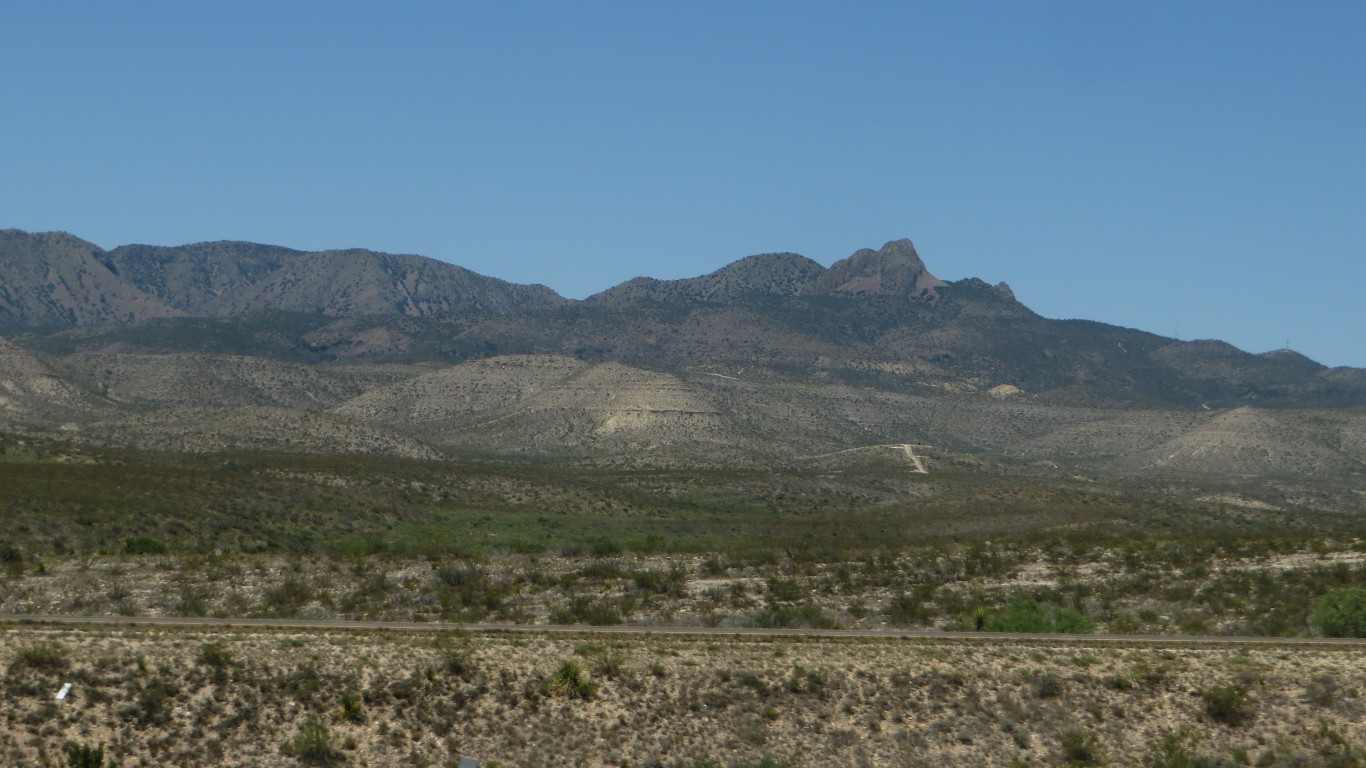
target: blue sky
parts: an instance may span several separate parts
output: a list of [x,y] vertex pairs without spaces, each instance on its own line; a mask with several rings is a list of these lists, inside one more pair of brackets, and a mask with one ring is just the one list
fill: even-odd
[[45,2],[11,4],[0,54],[0,141],[6,149],[0,192],[0,227],[69,231],[105,247],[241,239],[308,249],[359,247],[427,255],[509,280],[544,284],[578,298],[641,274],[667,278],[700,275],[754,252],[795,251],[825,263],[908,236],[937,276],[1009,282],[1023,302],[1048,317],[1093,319],[1183,338],[1221,338],[1254,353],[1289,345],[1329,365],[1366,365],[1366,3],[1175,2],[825,3],[784,2],[606,3]]

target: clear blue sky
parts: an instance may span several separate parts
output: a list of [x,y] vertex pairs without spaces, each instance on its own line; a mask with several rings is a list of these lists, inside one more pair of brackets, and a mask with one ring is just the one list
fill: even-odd
[[666,278],[700,275],[753,252],[796,251],[828,264],[860,248],[911,236],[932,271],[947,280],[971,276],[1010,283],[1021,300],[1045,316],[1093,319],[1185,338],[1221,338],[1255,353],[1289,344],[1328,365],[1366,365],[1366,2],[1013,2],[983,3],[619,2],[475,3],[131,2],[12,3],[0,52],[1,227],[69,231],[105,247],[241,239],[312,249],[355,247],[428,255],[509,280],[544,284],[578,298],[640,274]]

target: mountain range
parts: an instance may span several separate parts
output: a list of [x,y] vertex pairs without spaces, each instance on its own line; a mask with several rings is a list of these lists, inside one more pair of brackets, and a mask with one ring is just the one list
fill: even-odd
[[172,450],[269,450],[397,454],[419,458],[482,456],[613,466],[833,466],[892,460],[933,473],[937,466],[1045,467],[1067,475],[1115,478],[1251,478],[1329,482],[1351,500],[1366,495],[1366,370],[1326,367],[1288,350],[1253,355],[1216,340],[1188,342],[1095,322],[1042,318],[1020,302],[1006,284],[936,279],[908,239],[857,252],[827,268],[795,253],[748,256],[707,275],[678,281],[639,277],[577,302],[542,286],[511,284],[433,259],[360,250],[309,252],[242,242],[204,243],[171,248],[133,245],[106,250],[68,234],[2,230],[0,246],[0,428],[105,444]]

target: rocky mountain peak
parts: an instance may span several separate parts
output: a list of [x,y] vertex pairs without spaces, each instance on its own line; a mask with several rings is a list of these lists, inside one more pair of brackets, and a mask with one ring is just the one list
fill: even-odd
[[910,239],[901,239],[886,243],[880,250],[862,249],[845,259],[835,263],[817,281],[816,290],[821,293],[841,295],[879,295],[900,296],[934,301],[938,298],[938,290],[947,284],[929,273]]

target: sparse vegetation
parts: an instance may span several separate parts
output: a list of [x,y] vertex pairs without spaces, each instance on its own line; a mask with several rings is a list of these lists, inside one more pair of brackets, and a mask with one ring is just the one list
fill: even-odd
[[[912,758],[933,765],[1008,765],[1014,756],[1036,765],[1138,765],[1171,768],[1240,764],[1255,764],[1273,753],[1283,765],[1349,765],[1362,754],[1360,673],[1355,648],[1175,646],[1169,649],[1070,640],[949,642],[942,640],[487,634],[167,628],[91,628],[71,630],[14,625],[0,628],[0,660],[14,660],[20,649],[40,644],[68,649],[68,664],[60,678],[12,662],[0,680],[0,751],[13,766],[39,766],[39,746],[55,757],[67,741],[103,741],[122,764],[215,765],[228,755],[244,764],[311,763],[407,764],[415,743],[436,766],[461,753],[508,765],[547,766],[552,761],[642,764],[659,757],[665,744],[682,765],[842,765],[862,750],[872,766],[903,764]],[[197,662],[206,645],[233,649],[229,675]],[[55,706],[51,698],[62,678],[77,682],[75,706]],[[1325,705],[1309,700],[1308,685],[1326,679],[1338,681]],[[478,662],[449,675],[443,661],[452,647]]]

